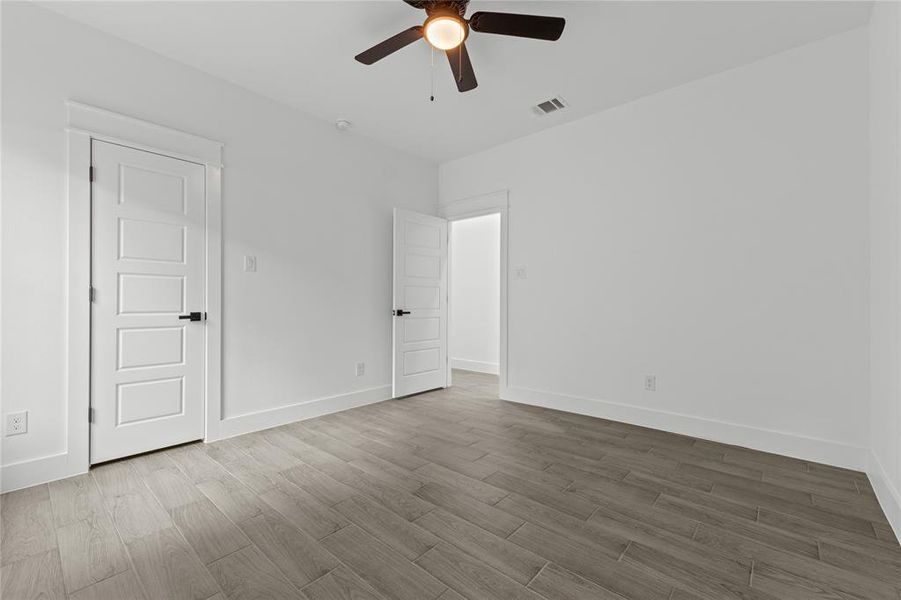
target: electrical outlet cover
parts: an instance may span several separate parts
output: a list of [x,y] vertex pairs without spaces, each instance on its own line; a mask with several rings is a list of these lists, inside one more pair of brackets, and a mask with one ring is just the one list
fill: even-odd
[[27,432],[27,411],[24,411],[16,413],[7,413],[6,418],[5,433],[7,436],[23,434]]

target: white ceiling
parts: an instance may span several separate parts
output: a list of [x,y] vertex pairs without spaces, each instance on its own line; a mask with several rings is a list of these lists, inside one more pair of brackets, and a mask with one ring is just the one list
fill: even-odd
[[[502,2],[472,0],[469,11],[490,10],[565,16],[566,30],[558,43],[473,33],[467,43],[480,87],[463,95],[457,92],[445,57],[435,53],[436,101],[430,103],[430,49],[424,41],[416,43],[369,67],[352,60],[362,50],[424,19],[424,13],[400,1],[330,1],[287,2],[153,1],[43,2],[43,6],[326,120],[349,119],[357,132],[435,162],[462,156],[671,87],[864,24],[869,19],[870,2],[787,2],[783,1],[715,2]],[[543,117],[534,116],[529,107],[558,94],[571,104],[564,112]]]

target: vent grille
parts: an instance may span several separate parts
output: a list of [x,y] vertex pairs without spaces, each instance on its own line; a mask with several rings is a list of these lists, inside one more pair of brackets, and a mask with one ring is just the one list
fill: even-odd
[[532,109],[537,115],[542,116],[561,110],[567,107],[568,105],[562,97],[558,96],[533,106]]

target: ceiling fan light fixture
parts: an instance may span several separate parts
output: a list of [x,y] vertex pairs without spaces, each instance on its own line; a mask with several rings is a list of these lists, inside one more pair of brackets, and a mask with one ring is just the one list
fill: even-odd
[[442,15],[430,18],[424,25],[424,36],[430,45],[439,50],[446,51],[457,47],[464,42],[467,36],[467,28],[465,23],[461,18],[449,15]]
[[459,93],[474,90],[478,85],[471,61],[465,43],[471,30],[481,33],[551,41],[556,41],[561,37],[565,24],[565,18],[536,15],[479,11],[465,18],[470,0],[403,0],[409,5],[426,13],[427,17],[422,26],[410,27],[388,38],[355,56],[355,60],[366,65],[371,65],[404,48],[424,38],[431,47],[445,53]]

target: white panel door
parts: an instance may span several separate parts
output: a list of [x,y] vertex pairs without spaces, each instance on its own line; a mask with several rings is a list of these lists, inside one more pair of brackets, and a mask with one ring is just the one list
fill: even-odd
[[396,208],[394,212],[393,315],[393,396],[400,397],[432,389],[446,387],[447,339],[448,306],[447,301],[447,220]]
[[[92,142],[92,283],[93,289],[91,355],[91,464],[204,438],[205,336],[205,171],[202,165],[96,140]],[[195,322],[186,317],[191,311],[199,313]]]

